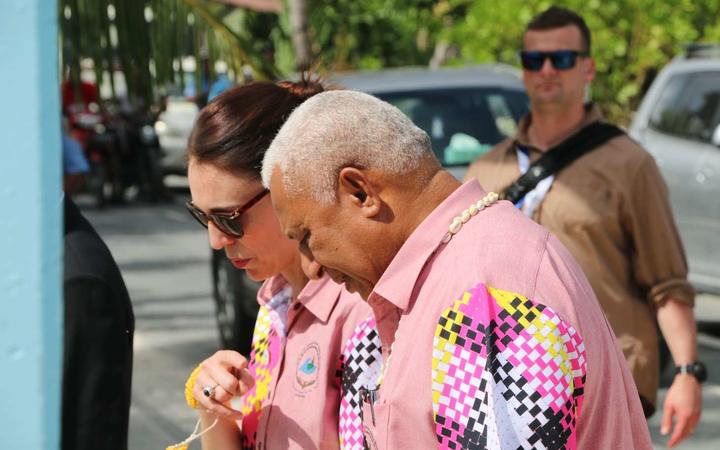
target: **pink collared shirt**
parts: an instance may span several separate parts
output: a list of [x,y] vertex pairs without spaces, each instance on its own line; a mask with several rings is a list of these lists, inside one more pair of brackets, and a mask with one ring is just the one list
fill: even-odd
[[266,281],[258,294],[260,307],[254,333],[249,369],[255,380],[255,385],[241,400],[243,419],[237,423],[241,430],[241,443],[243,449],[362,449],[363,439],[360,417],[359,389],[373,383],[377,377],[381,364],[379,340],[370,309],[360,297],[349,293],[326,276],[319,280],[308,282],[295,301],[291,301],[292,293],[290,286],[284,278],[278,276]]
[[465,183],[432,212],[409,237],[382,276],[368,300],[375,315],[384,353],[391,349],[391,356],[374,404],[366,400],[362,407],[366,444],[371,449],[487,448],[492,449],[651,449],[650,437],[634,383],[608,324],[587,281],[568,251],[552,236],[505,201],[494,204],[471,217],[446,245],[440,243],[454,217],[486,195],[476,180]]

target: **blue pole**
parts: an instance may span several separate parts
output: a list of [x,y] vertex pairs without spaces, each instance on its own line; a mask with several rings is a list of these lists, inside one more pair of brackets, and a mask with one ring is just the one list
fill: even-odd
[[61,157],[58,58],[57,0],[0,0],[0,84],[4,93],[0,104],[0,224],[0,344],[0,446],[4,450],[58,449],[60,440],[60,391],[62,336],[61,241]]

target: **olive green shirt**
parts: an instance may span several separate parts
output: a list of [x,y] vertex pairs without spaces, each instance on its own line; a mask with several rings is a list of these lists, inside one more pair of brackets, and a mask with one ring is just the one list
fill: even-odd
[[[652,156],[628,136],[624,135],[612,139],[578,159],[556,175],[551,187],[531,218],[552,232],[569,249],[587,276],[624,352],[641,396],[655,406],[659,380],[659,370],[656,307],[671,298],[693,306],[695,293],[687,278],[687,265],[681,240],[677,231],[669,202],[667,188]],[[470,166],[466,179],[475,176],[486,190],[502,192],[520,175],[515,143],[528,150],[531,163],[536,161],[543,153],[530,144],[527,133],[531,121],[529,115],[520,122],[517,135],[500,143]],[[584,119],[565,139],[592,122],[603,120],[597,107],[588,105]]]

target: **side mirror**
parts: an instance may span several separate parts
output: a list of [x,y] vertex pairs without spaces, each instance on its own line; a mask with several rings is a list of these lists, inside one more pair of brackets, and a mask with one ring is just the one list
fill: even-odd
[[713,133],[711,141],[713,145],[720,147],[720,124],[718,124]]

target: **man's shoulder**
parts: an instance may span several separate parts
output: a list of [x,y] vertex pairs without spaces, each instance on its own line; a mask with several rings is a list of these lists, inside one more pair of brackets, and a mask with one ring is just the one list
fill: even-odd
[[514,144],[516,138],[512,137],[507,137],[493,146],[488,152],[481,156],[475,161],[481,163],[487,161],[497,161],[502,159],[503,157]]
[[[481,156],[471,163],[465,176],[465,181],[475,177],[480,180],[484,188],[493,189],[497,188],[494,186],[485,186],[492,181],[488,177],[491,173],[490,168],[497,169],[498,164],[502,162],[510,149],[514,143],[514,138],[506,138],[492,147],[489,151]],[[510,164],[514,167],[515,163]]]
[[644,147],[625,132],[620,135],[610,139],[590,154],[601,155],[598,157],[609,159],[616,163],[633,165],[644,164],[653,161],[653,157]]
[[105,279],[109,273],[119,272],[119,269],[108,248],[99,236],[91,230],[80,229],[67,233],[64,237],[64,256],[65,280],[87,276],[93,276]]

